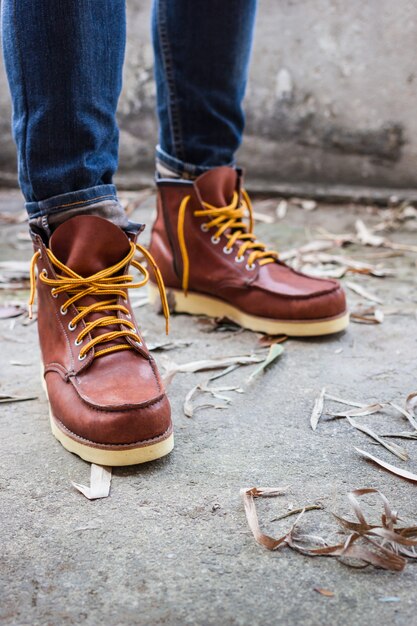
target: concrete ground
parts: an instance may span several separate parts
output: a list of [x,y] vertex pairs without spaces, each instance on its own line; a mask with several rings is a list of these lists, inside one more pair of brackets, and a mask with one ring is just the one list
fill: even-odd
[[[183,413],[184,397],[195,384],[207,380],[208,373],[177,374],[169,390],[176,431],[176,448],[169,457],[147,465],[114,470],[110,497],[90,502],[71,486],[71,479],[88,485],[90,466],[64,450],[50,434],[46,401],[40,386],[36,324],[24,325],[25,318],[0,320],[1,354],[1,394],[38,396],[34,401],[0,405],[0,480],[1,547],[0,622],[5,625],[174,625],[193,624],[204,625],[295,624],[337,626],[360,623],[364,626],[382,623],[398,626],[416,624],[417,567],[410,562],[402,573],[350,568],[333,558],[310,558],[284,548],[272,553],[256,544],[248,528],[238,490],[243,487],[287,487],[287,495],[257,502],[262,528],[276,536],[288,529],[294,518],[270,522],[287,509],[320,502],[325,509],[308,512],[300,523],[304,530],[327,538],[335,529],[331,511],[351,516],[345,495],[356,487],[376,487],[382,490],[407,524],[417,524],[417,485],[390,474],[360,457],[353,447],[358,446],[395,465],[417,472],[417,441],[396,439],[411,454],[408,462],[401,461],[341,419],[335,420],[324,414],[315,433],[308,425],[314,401],[323,386],[332,394],[360,402],[392,400],[402,404],[407,394],[417,390],[417,324],[416,253],[385,257],[386,249],[356,246],[334,252],[396,270],[396,276],[380,278],[350,274],[346,277],[379,297],[386,315],[382,325],[352,324],[345,334],[324,339],[286,341],[284,355],[261,377],[249,386],[244,383],[253,366],[238,369],[216,383],[220,385],[244,384],[245,393],[228,392],[233,401],[226,410],[202,409],[189,419]],[[283,220],[258,224],[258,233],[285,251],[317,238],[318,227],[337,233],[352,233],[358,216],[369,226],[380,223],[387,213],[364,206],[322,206],[311,212],[292,206]],[[172,318],[171,339],[190,342],[171,351],[154,353],[181,363],[207,357],[248,354],[259,347],[257,334],[213,331],[202,320],[179,316]],[[26,224],[2,225],[0,260],[30,260],[30,242],[25,240]],[[393,410],[360,419],[379,433],[410,430],[406,420]],[[136,310],[150,344],[163,340],[163,320],[147,305]],[[416,245],[416,218],[405,221],[395,232],[381,233],[392,241]],[[18,214],[22,207],[19,192],[0,192],[0,210]],[[150,196],[133,216],[150,224],[154,199]],[[26,301],[27,291],[0,290],[1,302]],[[257,202],[258,211],[273,217],[277,200]],[[369,498],[365,507],[371,519],[378,520],[381,506]],[[372,304],[349,290],[350,306]],[[329,598],[314,590],[321,587],[335,593]],[[341,410],[342,406],[328,401],[324,409]]]

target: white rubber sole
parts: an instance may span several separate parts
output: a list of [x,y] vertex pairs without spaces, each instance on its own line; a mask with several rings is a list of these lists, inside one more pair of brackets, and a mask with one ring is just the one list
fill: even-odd
[[[49,404],[49,414],[52,433],[66,450],[77,455],[84,460],[95,464],[115,467],[140,464],[155,460],[163,457],[170,453],[174,446],[174,436],[172,431],[155,439],[128,445],[113,445],[97,444],[84,439],[70,432],[53,415]],[[42,367],[42,383],[45,393],[48,399],[47,390]]]
[[[345,312],[337,317],[315,320],[298,321],[288,320],[279,320],[255,316],[245,313],[222,300],[210,296],[189,292],[187,296],[180,290],[168,288],[166,289],[174,295],[174,312],[213,317],[227,317],[244,328],[257,332],[265,333],[271,335],[284,335],[296,337],[309,337],[333,334],[345,330],[349,323],[349,313]],[[153,303],[159,300],[159,292],[157,287],[149,282],[149,301]]]

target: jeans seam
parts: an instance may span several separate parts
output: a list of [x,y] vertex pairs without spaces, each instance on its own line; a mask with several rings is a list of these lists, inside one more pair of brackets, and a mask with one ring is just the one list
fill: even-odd
[[[168,37],[166,13],[166,0],[159,0],[157,11],[157,29],[161,51],[161,56],[165,70],[166,84],[168,95],[168,112],[170,123],[170,133],[175,155],[184,161],[184,149],[182,137],[182,131],[179,110],[177,104],[177,96],[174,76],[172,55]],[[164,12],[162,17],[162,7]]]
[[28,99],[24,74],[23,57],[19,34],[19,29],[18,22],[16,17],[17,13],[17,0],[13,0],[13,18],[15,29],[19,63],[21,77],[24,108],[25,110],[24,123],[22,131],[22,137],[23,145],[22,154],[24,154],[24,161],[23,166],[25,178],[30,186],[32,195],[35,201],[37,201],[30,175],[30,170],[28,166],[27,146],[28,144],[27,140],[28,128],[28,118],[29,112]]

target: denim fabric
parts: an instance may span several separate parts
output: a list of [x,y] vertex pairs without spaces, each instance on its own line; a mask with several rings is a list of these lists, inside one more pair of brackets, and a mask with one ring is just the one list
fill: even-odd
[[241,142],[244,125],[242,102],[245,92],[257,4],[256,0],[154,0],[152,26],[155,60],[155,74],[157,89],[157,106],[160,125],[159,143],[156,154],[157,160],[183,177],[196,176],[213,167],[234,164],[235,153]]
[[[18,151],[19,180],[31,219],[87,207],[111,201],[117,211],[116,190],[111,181],[118,161],[118,131],[115,115],[121,88],[126,33],[125,0],[2,0],[2,35],[4,58],[13,102],[13,131]],[[233,163],[235,152],[241,141],[244,119],[241,105],[245,89],[257,0],[154,0],[153,31],[160,131],[157,159],[182,176],[194,176],[212,167]]]

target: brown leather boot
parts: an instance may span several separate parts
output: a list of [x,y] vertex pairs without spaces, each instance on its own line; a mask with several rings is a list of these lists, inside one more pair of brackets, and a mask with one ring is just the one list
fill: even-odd
[[[285,334],[291,336],[315,336],[338,332],[346,328],[349,320],[344,293],[337,281],[310,277],[293,270],[280,261],[276,252],[267,249],[253,234],[252,214],[250,200],[241,186],[241,173],[232,168],[220,167],[209,171],[193,181],[162,179],[158,181],[157,219],[153,227],[150,250],[160,269],[167,287],[174,295],[174,311],[219,317],[226,316],[246,328],[270,334]],[[151,300],[156,298],[157,289],[150,283]],[[249,213],[249,225],[243,220]]]
[[[77,216],[57,227],[48,244],[42,232],[32,232],[35,251],[31,268],[32,287],[31,304],[35,295],[35,269],[37,265],[38,326],[43,365],[45,387],[49,401],[52,432],[65,448],[90,462],[110,466],[130,465],[148,461],[167,455],[173,449],[173,436],[169,405],[154,360],[149,353],[137,327],[127,295],[127,289],[143,286],[147,281],[148,271],[133,257],[137,248],[144,254],[150,264],[154,265],[153,259],[136,241],[137,232],[126,233],[107,220],[93,216]],[[144,276],[140,283],[133,283],[133,277],[127,273],[131,264]],[[158,269],[154,266],[165,311],[168,317],[166,298]]]

